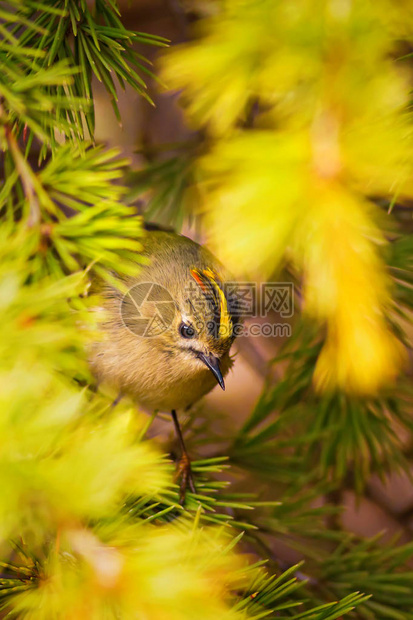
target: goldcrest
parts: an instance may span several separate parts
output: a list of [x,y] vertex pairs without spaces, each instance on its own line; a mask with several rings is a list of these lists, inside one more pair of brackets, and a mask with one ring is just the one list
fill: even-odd
[[118,290],[108,285],[103,288],[103,308],[107,317],[103,324],[104,339],[94,345],[91,364],[99,380],[107,382],[133,397],[146,408],[153,410],[168,411],[187,408],[215,387],[217,383],[224,389],[224,379],[232,364],[229,352],[235,336],[234,331],[235,318],[231,313],[229,300],[225,290],[227,275],[222,265],[208,250],[186,237],[175,233],[155,230],[146,233],[143,254],[148,260],[148,264],[143,266],[137,278],[122,279],[123,288]]
[[184,236],[170,232],[151,230],[145,235],[143,255],[148,259],[136,278],[122,278],[119,288],[105,284],[102,291],[104,318],[102,324],[103,338],[92,346],[91,363],[98,380],[115,386],[121,394],[128,394],[147,409],[171,412],[182,453],[178,470],[181,475],[180,500],[184,501],[187,486],[195,492],[189,459],[178,420],[176,410],[188,408],[218,384],[224,389],[224,378],[232,365],[230,349],[235,337],[235,329],[238,319],[235,315],[234,288],[230,296],[228,289],[228,275],[218,260],[205,248]]

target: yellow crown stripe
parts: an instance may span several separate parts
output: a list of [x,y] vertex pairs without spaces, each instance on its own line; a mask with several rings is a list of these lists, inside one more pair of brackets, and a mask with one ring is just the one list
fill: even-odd
[[202,275],[210,281],[215,291],[217,292],[220,305],[220,317],[219,336],[222,338],[231,338],[233,331],[232,320],[228,310],[227,300],[221,288],[218,283],[218,276],[212,269],[208,268],[201,271],[197,269],[191,269],[191,274],[199,285],[204,289],[202,281]]

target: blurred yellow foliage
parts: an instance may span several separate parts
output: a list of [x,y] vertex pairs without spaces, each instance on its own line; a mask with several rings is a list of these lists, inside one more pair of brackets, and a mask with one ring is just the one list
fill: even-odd
[[228,549],[232,539],[223,530],[213,527],[193,530],[183,522],[158,527],[142,523],[127,526],[112,521],[107,532],[102,527],[98,534],[84,528],[63,530],[59,537],[60,555],[53,550],[45,563],[46,570],[40,577],[39,586],[13,597],[12,610],[26,620],[48,620],[52,617],[61,620],[143,619],[158,620],[193,620],[195,612],[197,620],[247,620],[247,615],[230,609],[228,602],[231,590],[246,585],[245,575],[246,561]]
[[321,184],[310,197],[311,201],[305,217],[298,228],[296,238],[299,244],[296,255],[303,269],[305,309],[312,315],[327,322],[327,339],[318,361],[314,376],[317,387],[332,388],[360,392],[373,392],[377,390],[381,382],[393,379],[404,358],[404,349],[386,325],[383,313],[391,308],[387,278],[372,241],[380,238],[380,233],[368,218],[368,210],[358,196],[354,196],[339,185]]
[[[385,315],[391,307],[390,283],[377,248],[386,241],[375,221],[377,207],[369,199],[376,197],[413,196],[412,123],[407,110],[409,91],[408,63],[395,58],[404,52],[397,47],[404,36],[413,36],[413,6],[409,3],[393,3],[386,0],[298,0],[280,1],[226,0],[221,13],[203,22],[199,39],[171,51],[164,61],[164,76],[172,86],[183,90],[182,98],[190,118],[197,125],[204,125],[214,141],[208,154],[200,161],[206,228],[214,250],[235,274],[269,278],[285,255],[301,271],[304,281],[304,309],[327,326],[327,340],[314,373],[317,388],[335,388],[364,393],[373,392],[396,375],[404,359],[403,349],[386,324]],[[243,129],[242,125],[253,102],[260,107],[252,128]]]

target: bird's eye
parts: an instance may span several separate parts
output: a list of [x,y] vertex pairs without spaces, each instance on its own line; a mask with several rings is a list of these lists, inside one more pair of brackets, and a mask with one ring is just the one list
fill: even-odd
[[190,325],[188,325],[184,323],[182,323],[179,329],[181,335],[185,338],[190,339],[195,337],[196,333],[194,328]]

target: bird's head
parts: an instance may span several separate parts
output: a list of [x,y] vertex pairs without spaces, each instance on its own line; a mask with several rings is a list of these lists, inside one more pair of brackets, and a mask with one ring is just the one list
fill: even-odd
[[220,366],[220,361],[228,352],[235,338],[234,328],[235,318],[231,315],[230,306],[223,281],[216,271],[210,268],[194,268],[189,269],[188,280],[188,285],[181,290],[177,303],[177,309],[170,330],[164,335],[184,359],[200,365],[204,365],[212,372],[222,389],[226,389]]
[[193,266],[179,272],[179,277],[171,278],[169,284],[164,276],[161,283],[141,282],[131,287],[127,295],[123,298],[121,312],[124,324],[137,335],[150,338],[147,343],[154,352],[158,351],[172,364],[175,373],[179,367],[183,375],[208,367],[223,390],[225,388],[220,361],[229,351],[235,337],[234,328],[236,320],[232,315],[225,285],[221,276],[213,268]]

